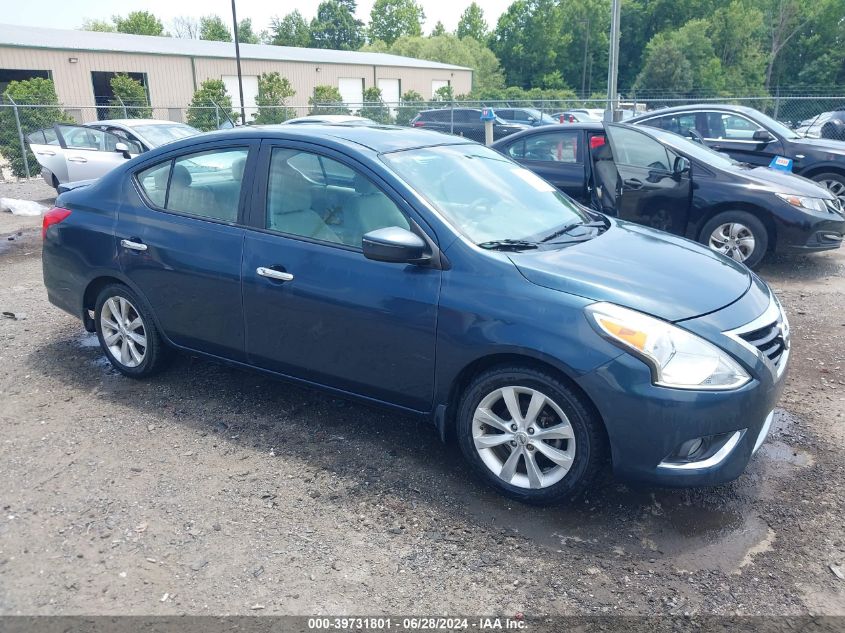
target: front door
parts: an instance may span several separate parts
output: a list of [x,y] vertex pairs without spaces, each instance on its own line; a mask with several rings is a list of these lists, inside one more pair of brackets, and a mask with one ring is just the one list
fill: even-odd
[[370,261],[361,254],[362,234],[391,225],[419,231],[406,204],[371,175],[352,169],[340,155],[302,145],[281,145],[265,143],[261,152],[251,220],[253,229],[245,237],[242,274],[247,347],[250,362],[273,371],[417,410],[430,410],[433,392],[436,319],[441,273],[435,268]]
[[139,170],[135,176],[141,196],[133,194],[120,208],[116,228],[119,257],[122,271],[142,293],[157,316],[162,330],[177,345],[234,360],[245,360],[241,295],[241,260],[244,235],[241,219],[258,146],[257,142],[232,141],[185,153],[178,154]]
[[684,234],[688,219],[691,189],[688,173],[678,175],[673,172],[675,156],[663,145],[643,131],[626,126],[607,124],[605,126],[612,150],[613,160],[622,182],[621,196],[617,199],[616,208],[620,218],[679,234]]
[[769,141],[758,141],[753,139],[755,132],[767,130],[747,117],[732,113],[713,111],[705,112],[707,129],[704,135],[705,141],[711,148],[729,155],[736,160],[756,165],[767,166],[771,163],[772,159],[783,152],[783,143],[773,135]]

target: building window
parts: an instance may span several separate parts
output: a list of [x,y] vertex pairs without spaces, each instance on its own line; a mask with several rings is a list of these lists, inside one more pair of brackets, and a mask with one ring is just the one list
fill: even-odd
[[8,86],[13,81],[22,81],[34,78],[39,78],[50,79],[50,72],[46,70],[6,69],[0,68],[0,94],[4,94]]
[[[114,93],[111,86],[111,81],[117,74],[124,74],[137,81],[144,87],[147,93],[147,103],[149,103],[149,89],[146,73],[130,72],[122,72],[92,71],[91,73],[94,96],[97,107],[97,119],[100,120],[118,118],[122,118],[119,109],[114,110],[109,107],[115,99]],[[140,104],[126,104],[127,106],[132,105],[142,105]]]

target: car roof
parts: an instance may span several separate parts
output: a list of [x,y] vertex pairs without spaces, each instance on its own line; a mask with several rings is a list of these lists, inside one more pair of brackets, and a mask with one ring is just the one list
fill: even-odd
[[632,122],[669,114],[692,111],[708,110],[713,111],[738,112],[748,115],[760,115],[759,111],[753,108],[745,106],[728,104],[706,103],[698,103],[653,110],[627,119],[627,121]]
[[600,132],[604,131],[603,123],[599,121],[586,121],[582,122],[577,122],[553,125],[549,125],[531,128],[507,136],[495,142],[492,147],[502,146],[507,145],[516,140],[533,136],[552,133],[558,131],[575,130],[579,130]]
[[84,124],[87,126],[102,125],[122,125],[128,127],[133,127],[141,125],[185,125],[185,124],[168,120],[150,119],[139,119],[112,119],[95,121]]
[[316,123],[312,125],[263,125],[240,127],[227,130],[209,132],[166,144],[167,150],[187,148],[197,143],[219,140],[223,141],[238,138],[293,140],[309,142],[331,141],[339,145],[364,147],[379,153],[383,153],[408,149],[441,145],[472,144],[476,142],[461,137],[419,128],[384,125],[365,126],[358,124],[322,124]]
[[352,115],[334,115],[329,114],[325,115],[311,115],[292,118],[285,121],[286,124],[295,123],[301,123],[305,122],[310,123],[320,123],[318,122],[331,123],[362,122],[373,123],[374,121],[368,118]]

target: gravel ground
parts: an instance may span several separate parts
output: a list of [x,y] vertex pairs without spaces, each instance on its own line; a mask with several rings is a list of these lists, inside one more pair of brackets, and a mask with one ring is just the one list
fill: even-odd
[[[845,252],[773,260],[760,272],[778,291],[792,320],[794,348],[791,371],[772,435],[741,478],[727,486],[696,491],[629,487],[607,476],[576,506],[537,510],[507,501],[474,482],[454,445],[441,446],[433,429],[421,422],[185,356],[156,379],[140,383],[116,375],[78,321],[48,304],[41,281],[39,219],[0,215],[0,310],[17,316],[0,319],[0,477],[0,614],[486,614],[845,614],[845,582],[830,568],[845,570],[845,459],[845,378]],[[36,181],[0,187],[0,196],[48,200],[51,189]]]

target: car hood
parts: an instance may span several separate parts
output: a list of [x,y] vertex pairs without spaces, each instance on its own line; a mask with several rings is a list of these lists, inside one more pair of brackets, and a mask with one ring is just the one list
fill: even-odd
[[597,301],[606,301],[641,311],[669,321],[688,319],[715,311],[734,302],[747,292],[751,284],[751,274],[744,266],[691,241],[627,222],[612,221],[611,227],[598,237],[560,249],[525,251],[508,255],[525,279],[535,284]]
[[799,195],[818,198],[833,199],[833,195],[825,188],[812,180],[787,172],[766,167],[755,167],[750,169],[745,169],[741,171],[742,176],[752,181],[758,186],[776,192]]
[[835,154],[841,156],[845,156],[845,142],[831,139],[817,138],[802,138],[800,139],[791,139],[790,142],[798,146],[797,150],[800,152],[800,146],[807,146],[815,150]]

